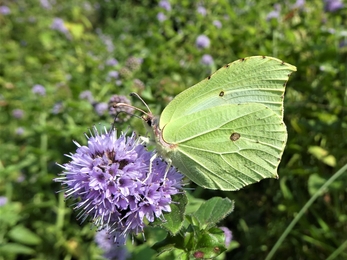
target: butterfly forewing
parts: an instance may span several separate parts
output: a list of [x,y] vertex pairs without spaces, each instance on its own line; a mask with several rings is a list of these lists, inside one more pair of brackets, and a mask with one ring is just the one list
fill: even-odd
[[275,58],[259,56],[255,56],[238,60],[223,67],[206,79],[177,95],[164,110],[160,119],[160,128],[162,128],[171,121],[208,108],[218,106],[224,104],[235,104],[258,103],[265,105],[274,111],[283,119],[283,97],[285,89],[285,84],[288,80],[289,76],[296,68]]

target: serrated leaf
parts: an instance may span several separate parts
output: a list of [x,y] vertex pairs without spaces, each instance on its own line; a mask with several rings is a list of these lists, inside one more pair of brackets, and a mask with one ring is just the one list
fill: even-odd
[[200,207],[193,215],[196,218],[199,223],[200,229],[208,229],[214,226],[220,221],[233,211],[234,206],[234,202],[227,198],[215,197],[211,199],[202,204]]
[[186,214],[190,214],[196,212],[205,201],[206,203],[206,200],[194,197],[190,193],[186,193],[188,200],[188,204],[186,210]]
[[204,231],[200,233],[199,239],[196,248],[192,253],[192,256],[197,258],[197,256],[202,259],[208,259],[217,257],[219,255],[225,251],[226,251],[225,242],[225,237],[224,233],[221,229],[217,228],[212,228],[207,231]]
[[168,231],[173,235],[177,234],[180,230],[182,227],[184,219],[185,213],[185,209],[188,201],[186,196],[183,192],[182,194],[177,194],[172,197],[172,201],[175,202],[170,205],[171,209],[171,212],[165,213],[164,214],[165,222],[164,222],[159,219],[157,219],[150,225],[155,226],[160,226],[164,228]]
[[171,236],[169,233],[166,238],[163,240],[154,244],[151,248],[155,250],[159,253],[157,254],[162,254],[162,253],[171,251],[175,249],[184,249],[184,242],[181,236]]

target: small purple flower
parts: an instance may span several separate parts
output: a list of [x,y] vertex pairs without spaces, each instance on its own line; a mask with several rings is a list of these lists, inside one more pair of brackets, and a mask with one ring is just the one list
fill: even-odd
[[292,9],[298,8],[299,9],[303,8],[305,4],[305,0],[297,0],[295,4],[293,5]]
[[69,36],[69,32],[67,28],[64,23],[64,20],[60,18],[54,18],[52,23],[51,25],[51,29],[58,31],[66,35],[67,36]]
[[0,13],[4,15],[7,15],[11,13],[11,12],[10,8],[4,5],[3,5],[1,6],[0,7]]
[[202,57],[201,62],[202,64],[210,66],[214,63],[214,61],[211,55],[207,54],[204,54]]
[[[116,122],[124,122],[130,119],[131,116],[134,112],[134,108],[129,105],[131,105],[131,104],[130,100],[126,97],[121,95],[113,95],[110,99],[108,103],[109,114],[114,117]],[[124,106],[113,107],[118,103],[123,103],[128,105],[130,106]]]
[[226,247],[229,247],[230,243],[232,239],[232,232],[226,227],[218,227],[224,232],[225,238],[225,243]]
[[52,8],[52,6],[50,2],[48,1],[50,0],[40,0],[40,3],[43,8],[47,10],[53,9]]
[[269,21],[273,19],[279,19],[280,16],[281,6],[280,4],[275,4],[274,6],[274,10],[269,13],[268,14],[266,18],[266,21]]
[[196,46],[200,49],[208,48],[210,45],[210,39],[205,35],[199,35],[196,40]]
[[111,66],[113,66],[118,65],[118,61],[116,59],[112,58],[111,58],[106,61],[106,65]]
[[145,85],[141,80],[136,78],[136,79],[133,80],[133,86],[137,91],[135,92],[141,92],[145,89]]
[[12,116],[17,119],[22,119],[24,115],[24,111],[21,109],[14,109],[12,112]]
[[37,95],[44,96],[46,95],[46,91],[45,87],[39,84],[37,84],[32,87],[32,92]]
[[324,0],[325,4],[325,7],[324,8],[326,12],[335,12],[343,8],[344,6],[343,2],[340,0]]
[[123,82],[121,81],[123,80],[118,80],[120,79],[116,80],[115,84],[118,86],[121,86]]
[[94,108],[96,113],[100,116],[102,116],[108,109],[108,104],[104,102],[102,102],[94,104]]
[[62,102],[58,102],[56,103],[55,103],[51,111],[53,115],[54,114],[60,114],[58,113],[62,112],[63,108],[63,104]]
[[167,19],[164,13],[160,12],[157,14],[157,18],[159,22],[163,22],[163,21],[167,20]]
[[115,259],[120,260],[125,260],[130,257],[130,255],[125,246],[114,246],[114,242],[111,240],[109,235],[106,230],[102,230],[98,232],[97,232],[95,236],[95,241],[98,246],[104,251],[104,255],[103,253],[104,258],[111,260]]
[[16,182],[20,183],[24,181],[25,179],[25,175],[21,173],[18,177],[17,176]]
[[119,72],[117,71],[110,71],[108,74],[109,77],[111,78],[118,79],[119,77]]
[[111,37],[102,33],[100,29],[99,36],[100,34],[100,39],[103,41],[106,46],[107,51],[111,53],[112,52],[114,51],[115,47],[113,43],[113,41]]
[[343,48],[347,46],[347,39],[342,39],[344,40],[341,40],[339,44],[339,48]]
[[171,11],[171,3],[170,5],[169,1],[165,0],[161,0],[159,3],[159,7],[160,7],[166,10],[167,11]]
[[197,8],[197,11],[200,15],[205,16],[206,16],[207,12],[206,8],[202,7],[204,6],[199,5]]
[[219,29],[222,28],[222,23],[218,20],[214,20],[213,23],[214,26]]
[[92,9],[92,7],[90,3],[86,2],[84,2],[83,5],[84,10],[89,11],[93,10]]
[[120,79],[119,78],[120,75],[118,71],[112,70],[114,71],[110,71],[109,70],[108,75],[106,80],[109,82],[112,80]]
[[0,206],[3,206],[7,204],[8,200],[8,198],[4,196],[0,196]]
[[19,136],[23,135],[24,133],[24,128],[23,127],[20,127],[16,128],[15,134]]
[[94,102],[94,98],[91,92],[92,91],[86,90],[84,91],[82,91],[79,96],[79,98],[83,100],[87,100],[88,102],[92,103]]
[[128,234],[135,235],[144,231],[145,222],[153,222],[155,218],[163,218],[163,212],[170,212],[172,200],[171,196],[181,192],[181,183],[183,176],[172,167],[165,173],[167,164],[158,158],[153,161],[150,173],[149,169],[153,153],[148,151],[134,133],[130,137],[122,133],[117,139],[117,131],[108,132],[105,128],[105,133],[101,133],[94,127],[93,132],[88,138],[88,146],[82,146],[76,142],[77,148],[76,153],[67,155],[71,161],[61,166],[64,170],[60,177],[54,180],[65,186],[64,192],[67,199],[72,199],[76,201],[75,209],[79,211],[78,219],[84,220],[89,219],[100,229],[105,230],[114,243],[120,245],[125,244]]

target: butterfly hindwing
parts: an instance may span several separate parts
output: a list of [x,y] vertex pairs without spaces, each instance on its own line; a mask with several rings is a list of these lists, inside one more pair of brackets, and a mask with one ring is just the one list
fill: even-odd
[[247,185],[258,181],[264,178],[277,177],[277,169],[287,137],[286,128],[278,114],[262,104],[227,104],[206,109],[169,122],[165,127],[163,133],[164,140],[172,145],[172,150],[169,154],[174,166],[194,182],[203,187],[211,189],[236,190]]

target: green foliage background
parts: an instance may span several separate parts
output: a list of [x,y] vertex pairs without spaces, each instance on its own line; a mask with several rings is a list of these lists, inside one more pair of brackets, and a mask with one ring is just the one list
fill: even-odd
[[[267,15],[274,10],[275,1],[217,0],[196,2],[172,0],[170,12],[159,7],[157,1],[98,1],[94,0],[50,1],[51,9],[45,9],[39,1],[0,1],[11,9],[9,14],[0,14],[0,195],[7,197],[8,202],[0,208],[0,259],[102,259],[102,254],[93,241],[95,231],[87,224],[80,225],[69,203],[64,202],[63,194],[55,194],[61,187],[52,181],[61,170],[55,163],[63,164],[69,160],[64,155],[76,150],[72,140],[85,144],[84,133],[95,124],[111,125],[113,119],[105,113],[100,116],[88,101],[79,98],[81,91],[91,90],[96,102],[107,102],[113,94],[126,95],[133,91],[140,94],[157,115],[175,95],[206,77],[221,66],[239,58],[255,55],[274,56],[296,66],[298,70],[288,82],[285,100],[285,121],[290,135],[279,170],[280,180],[265,180],[236,192],[223,192],[204,190],[196,186],[193,196],[206,199],[215,196],[228,197],[235,201],[235,211],[220,224],[231,228],[237,248],[227,253],[227,259],[263,259],[296,214],[319,187],[347,162],[347,22],[346,8],[333,12],[325,12],[322,0],[309,1],[299,8],[294,8],[295,1],[282,1],[278,19],[267,20]],[[347,178],[345,173],[313,204],[286,239],[276,254],[277,259],[325,259],[347,240]],[[162,233],[148,233],[147,243],[143,244],[142,238],[136,239],[133,246],[129,240],[128,247],[133,259],[148,259],[155,253],[147,247],[155,242]],[[130,129],[144,135],[141,119],[134,118],[116,127],[121,130]],[[199,35],[206,35],[211,41],[210,47],[203,49],[197,48],[195,42]],[[55,17],[63,18],[67,33],[51,29],[51,25]],[[46,96],[35,95],[31,88],[36,84],[44,85]],[[208,66],[201,63],[203,54],[210,54],[215,62]],[[120,82],[109,78],[108,73],[115,70],[120,73]],[[24,110],[24,116],[19,119],[12,115],[15,109]],[[111,66],[105,64],[109,58],[116,58],[119,64]],[[206,16],[196,11],[199,4],[207,10]],[[166,21],[159,21],[157,16],[161,11],[166,17]],[[347,259],[345,250],[335,259]],[[221,29],[214,26],[215,19],[222,23]],[[141,65],[133,63],[134,58],[143,60]],[[132,105],[143,107],[135,98]],[[145,87],[138,84],[140,79]]]

